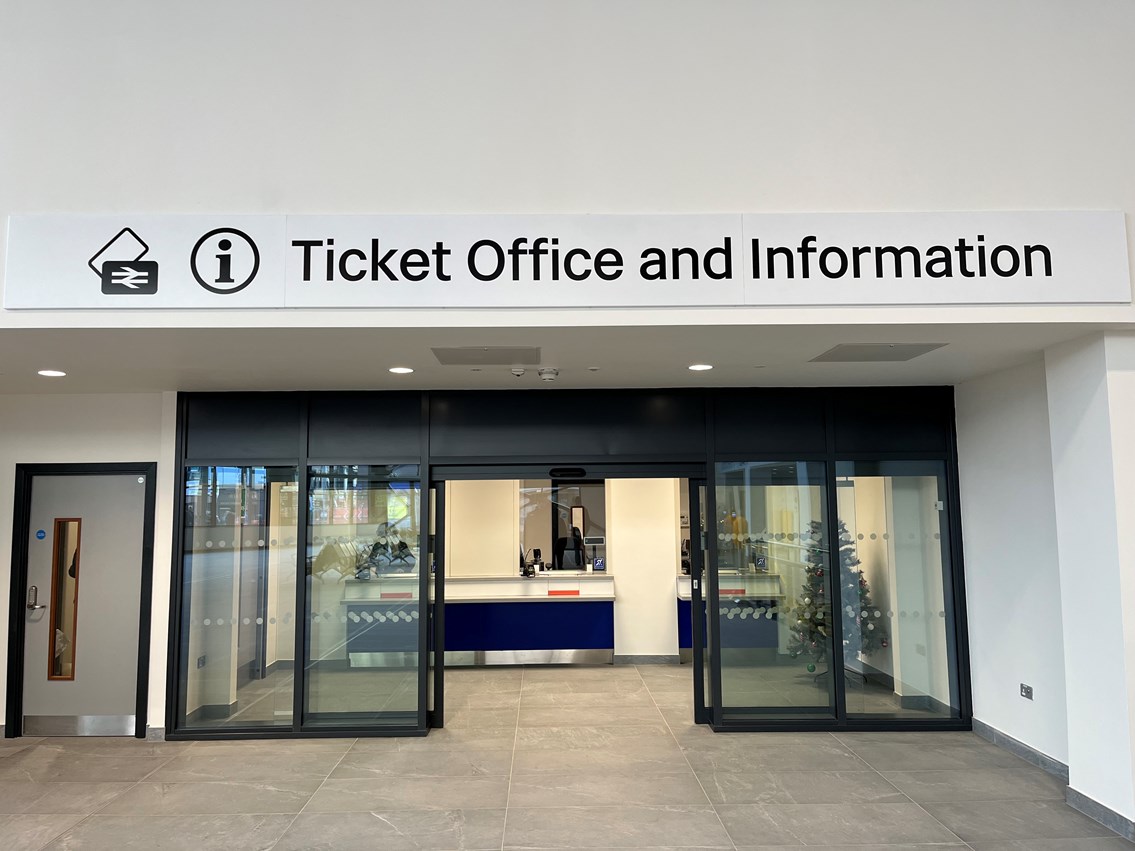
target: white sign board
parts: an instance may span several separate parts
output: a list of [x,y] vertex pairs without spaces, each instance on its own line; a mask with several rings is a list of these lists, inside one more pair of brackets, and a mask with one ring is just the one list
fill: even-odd
[[1012,212],[1008,213],[879,213],[843,214],[306,216],[206,215],[21,215],[10,217],[4,293],[5,309],[457,308],[898,305],[1131,303],[1124,215],[1117,212]]

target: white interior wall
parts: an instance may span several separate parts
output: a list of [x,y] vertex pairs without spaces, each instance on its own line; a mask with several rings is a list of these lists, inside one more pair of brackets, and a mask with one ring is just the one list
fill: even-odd
[[[1135,101],[1135,6],[1122,0],[1038,0],[1034,2],[833,0],[636,0],[535,4],[518,0],[431,4],[378,0],[339,3],[333,12],[304,0],[206,0],[186,5],[117,0],[84,5],[0,0],[0,78],[16,82],[0,91],[0,213],[45,211],[262,212],[648,212],[1035,209],[1135,209],[1130,151],[1135,147],[1135,111],[1116,107]],[[848,321],[861,313],[875,321],[983,321],[1086,316],[1090,308],[990,307],[980,310],[898,306],[831,310],[605,311],[456,311],[420,312],[417,322],[491,324],[706,322]],[[0,315],[0,326],[44,323],[256,325],[265,314],[234,312],[156,314],[98,312]],[[408,324],[404,311],[304,311],[269,320],[301,324]],[[122,133],[121,92],[129,92],[132,133]],[[1105,315],[1130,318],[1135,311],[1123,306]]]
[[[1109,412],[1111,421],[1112,447],[1119,558],[1119,577],[1123,642],[1124,673],[1129,710],[1127,715],[1132,745],[1135,750],[1135,714],[1130,710],[1135,707],[1135,460],[1135,334],[1112,334],[1105,337],[1105,349],[1108,383]],[[1132,753],[1131,768],[1135,774],[1135,753]]]
[[[1116,431],[1112,418],[1112,403],[1128,409],[1132,400],[1110,398],[1105,342],[1102,335],[1047,350],[1045,360],[1059,561],[1067,702],[1070,787],[1129,819],[1135,818],[1135,789],[1128,679],[1130,658],[1124,627],[1124,582],[1121,578],[1121,540],[1127,549],[1130,522],[1118,515],[1116,495],[1131,490],[1134,471],[1116,468],[1114,450],[1132,434]],[[1126,388],[1126,380],[1116,382]]]
[[15,468],[17,463],[62,463],[159,462],[156,511],[149,706],[149,725],[162,726],[163,722],[169,591],[169,563],[173,504],[168,495],[173,491],[172,462],[173,433],[169,394],[0,396],[0,590],[0,666],[4,666],[4,675],[0,677],[0,713],[4,704],[9,623],[7,625]]
[[[1044,362],[1039,360],[962,384],[955,388],[962,524],[971,663],[974,717],[1061,762],[1069,761],[1062,618],[1048,403]],[[1036,699],[1031,702],[1019,697],[1019,683],[1032,684]]]
[[[503,0],[476,5],[352,4],[331,16],[300,0],[257,0],[237,5],[210,0],[182,8],[125,0],[88,7],[2,0],[8,26],[0,27],[0,74],[19,83],[0,93],[1,212],[50,210],[241,211],[555,211],[1089,208],[1135,209],[1130,152],[1135,143],[1135,111],[1114,108],[1135,98],[1135,6],[1115,0],[991,4],[970,0],[828,2],[584,2],[553,8]],[[1068,447],[1054,444],[1046,462],[1048,405],[1032,366],[994,375],[958,387],[963,509],[977,717],[1059,759],[1067,752],[1056,549],[1051,468]],[[173,457],[172,395],[155,412],[137,397],[0,398],[0,473],[9,483],[14,462]],[[165,647],[173,469],[160,468],[152,646]],[[1057,315],[1022,308],[973,311],[885,308],[870,313],[898,320]],[[1074,372],[1065,371],[1052,417],[1079,448]],[[125,135],[102,93],[133,91],[141,131]],[[165,654],[152,653],[151,724],[164,704]],[[1067,474],[1074,486],[1064,499],[1096,508],[1101,497],[1084,475]],[[1090,537],[1081,548],[1061,545],[1071,571],[1099,547]],[[178,321],[260,323],[261,317],[211,315]],[[123,322],[111,312],[49,321]],[[1129,378],[1111,374],[1110,393],[1126,398]],[[7,563],[11,529],[0,524],[0,564]],[[0,518],[11,518],[11,489],[0,487]],[[1111,555],[1128,565],[1128,541],[1121,532]],[[1115,474],[1110,483],[1124,515],[1129,497]],[[1020,680],[1038,688],[1032,704],[1016,696]],[[373,50],[374,21],[382,21],[383,50]],[[508,319],[539,324],[537,312],[517,312]],[[320,121],[302,120],[313,102],[319,104]],[[1124,463],[1125,445],[1114,445],[1115,464]],[[767,133],[768,115],[784,118]],[[1069,600],[1065,611],[1088,620]]]
[[678,652],[676,593],[680,540],[679,518],[680,504],[680,481],[676,479],[611,479],[606,481],[607,503],[607,550],[611,569],[615,578],[615,652],[616,656],[631,655],[676,656]]

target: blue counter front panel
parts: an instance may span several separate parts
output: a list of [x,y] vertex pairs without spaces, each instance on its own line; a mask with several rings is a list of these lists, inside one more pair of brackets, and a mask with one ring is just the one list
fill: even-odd
[[[372,601],[363,603],[350,603],[347,607],[348,620],[346,629],[347,651],[351,653],[378,652],[416,652],[418,648],[418,620],[410,614],[417,614],[418,602],[393,604],[388,601]],[[382,621],[373,616],[377,613],[382,615]]]
[[610,650],[614,648],[613,601],[588,602],[573,600],[569,602],[469,602],[453,603],[445,605],[445,650],[450,651],[593,649]]
[[[762,617],[723,617],[718,620],[722,648],[738,648],[777,647],[779,641],[777,618],[775,614],[770,618]],[[692,648],[692,601],[677,599],[679,648]],[[766,606],[774,606],[774,601],[750,601],[746,600],[741,608],[754,609],[754,604]],[[703,643],[704,641],[704,620],[703,622]]]

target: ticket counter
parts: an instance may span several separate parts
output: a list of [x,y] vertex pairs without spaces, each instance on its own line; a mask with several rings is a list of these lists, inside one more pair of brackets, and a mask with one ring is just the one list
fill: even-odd
[[679,479],[576,481],[504,479],[444,482],[445,649],[447,665],[590,663],[629,661],[677,661],[677,618],[672,604],[673,581],[680,568],[682,490],[687,484]]

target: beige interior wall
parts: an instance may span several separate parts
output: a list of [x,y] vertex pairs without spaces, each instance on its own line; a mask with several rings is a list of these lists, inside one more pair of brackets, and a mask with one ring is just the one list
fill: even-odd
[[544,562],[550,562],[552,558],[552,514],[550,492],[551,481],[547,480],[525,480],[520,484],[525,488],[543,488],[543,493],[533,494],[523,526],[523,545],[526,554],[534,548],[540,548]]
[[675,580],[678,571],[680,546],[679,512],[680,508],[680,481],[676,479],[614,479],[606,481],[608,539],[607,550],[616,585],[615,618],[615,655],[677,655],[678,649]]
[[[860,568],[869,587],[872,600],[877,608],[885,612],[896,608],[892,596],[892,573],[888,544],[890,536],[883,477],[856,477],[852,487],[837,488],[839,519],[843,521],[855,545]],[[893,674],[892,655],[901,651],[893,637],[888,648],[881,648],[862,658],[870,667],[887,674]]]
[[[296,567],[294,549],[287,547],[271,547],[268,552],[268,599],[266,621],[267,664],[271,665],[277,662],[294,660]],[[289,518],[287,530],[283,527],[282,510],[285,493],[290,493],[292,500],[296,498],[297,485],[274,482],[271,486],[269,532],[273,537],[282,536],[283,532],[295,533],[294,520]]]
[[462,577],[504,575],[516,575],[518,571],[520,544],[519,515],[519,480],[492,480],[488,481],[446,481],[446,531],[445,568],[447,576]]

